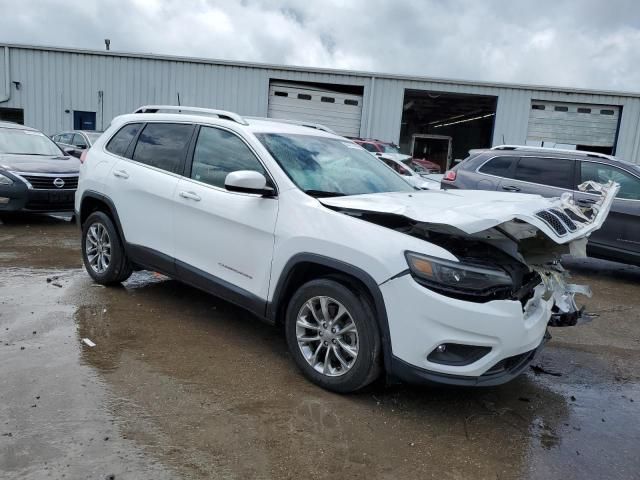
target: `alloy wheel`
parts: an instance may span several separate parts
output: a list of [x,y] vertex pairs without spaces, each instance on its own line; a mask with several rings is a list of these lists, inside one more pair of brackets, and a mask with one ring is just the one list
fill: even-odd
[[358,337],[358,331],[351,315],[343,304],[329,296],[315,296],[304,303],[297,316],[296,323],[296,335],[299,348],[306,361],[318,372],[324,375],[335,377],[343,375],[349,371],[357,359],[359,346]]
[[87,259],[92,270],[100,275],[106,272],[109,267],[111,260],[111,241],[106,228],[102,223],[94,223],[88,228],[85,243],[85,250]]

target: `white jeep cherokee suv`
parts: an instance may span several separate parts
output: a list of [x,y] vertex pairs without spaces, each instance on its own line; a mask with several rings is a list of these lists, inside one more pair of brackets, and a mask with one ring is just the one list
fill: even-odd
[[318,126],[248,118],[229,112],[188,107],[150,106],[116,118],[83,158],[75,206],[82,229],[82,253],[86,270],[96,282],[107,285],[125,281],[136,268],[158,271],[227,300],[283,327],[293,360],[310,380],[332,391],[349,392],[364,387],[385,372],[388,377],[411,382],[433,382],[462,385],[497,385],[515,377],[530,363],[547,339],[547,325],[574,325],[581,316],[573,297],[576,292],[589,293],[587,288],[566,284],[557,258],[562,252],[583,253],[587,235],[603,223],[618,186],[589,185],[602,191],[601,200],[584,212],[568,198],[548,199],[533,195],[479,191],[417,191],[381,162],[359,146]]

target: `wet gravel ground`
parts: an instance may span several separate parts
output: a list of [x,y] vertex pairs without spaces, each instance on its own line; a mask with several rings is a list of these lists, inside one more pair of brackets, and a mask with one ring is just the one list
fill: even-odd
[[[93,283],[81,266],[77,227],[60,219],[37,217],[0,224],[0,479],[70,478],[159,479],[329,478],[410,479],[506,478],[627,479],[640,477],[640,268],[594,260],[566,260],[577,281],[590,284],[596,294],[586,301],[589,311],[598,315],[591,323],[577,327],[552,330],[553,339],[535,364],[547,373],[531,370],[506,386],[483,389],[435,389],[378,385],[365,392],[347,396],[334,395],[309,384],[295,369],[280,333],[227,303],[152,273],[139,271],[121,288],[104,288]],[[95,348],[82,343],[83,337],[93,340]]]

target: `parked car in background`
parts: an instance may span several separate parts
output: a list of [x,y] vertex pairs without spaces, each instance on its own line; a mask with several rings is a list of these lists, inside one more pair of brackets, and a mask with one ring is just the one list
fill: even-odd
[[383,162],[406,180],[410,184],[415,187],[423,190],[440,189],[440,184],[420,174],[415,168],[421,168],[411,164],[412,159],[409,157],[403,160],[399,160],[390,156],[388,153],[377,157]]
[[53,135],[52,139],[65,151],[79,159],[83,151],[91,147],[95,141],[99,138],[102,132],[98,131],[78,130],[74,130],[72,131],[64,132]]
[[352,140],[356,143],[360,145],[366,150],[374,154],[400,154],[402,153],[397,145],[389,142],[385,142],[375,139],[353,138]]
[[521,146],[499,146],[491,149],[472,151],[470,156],[445,174],[441,185],[446,189],[461,189],[488,190],[538,194],[547,197],[557,197],[567,193],[579,205],[586,207],[596,202],[601,196],[597,191],[582,191],[577,187],[587,181],[605,183],[611,180],[619,184],[620,188],[604,226],[589,237],[587,252],[590,256],[640,265],[640,167],[615,157],[592,152]]
[[[388,158],[392,158],[396,160],[412,159],[411,155],[407,155],[402,153],[397,145],[395,144],[374,139],[364,139],[356,138],[352,141],[360,145],[368,151],[377,156],[385,155]],[[414,158],[414,160],[423,166],[429,173],[436,174],[441,173],[440,165],[423,158]]]
[[[553,264],[556,257],[602,225],[617,189],[605,187],[591,214],[556,198],[465,190],[456,194],[418,191],[366,151],[323,129],[264,119],[245,118],[232,112],[181,106],[149,106],[114,119],[108,131],[88,150],[81,165],[76,210],[82,229],[82,255],[87,273],[98,283],[111,286],[127,279],[135,268],[153,269],[225,299],[268,321],[282,325],[292,359],[308,379],[327,389],[347,393],[365,387],[383,374],[406,381],[463,385],[494,385],[507,382],[526,369],[548,340],[547,326],[574,325],[581,314],[573,299],[580,286],[566,284],[564,274]],[[584,220],[569,233],[560,233],[537,214],[562,207]]]
[[431,174],[440,174],[442,170],[438,164],[428,160],[424,158],[418,158],[412,157],[412,161],[420,165]]
[[56,213],[73,212],[74,198],[78,180],[79,160],[64,154],[60,147],[39,130],[8,122],[0,122],[0,215],[13,212]]

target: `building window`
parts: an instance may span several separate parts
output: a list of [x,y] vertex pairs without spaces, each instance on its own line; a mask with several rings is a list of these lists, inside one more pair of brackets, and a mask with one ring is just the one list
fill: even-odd
[[356,106],[358,105],[358,101],[356,100],[349,99],[345,99],[344,102],[345,105],[349,105]]
[[562,112],[568,112],[568,107],[566,106],[555,106],[554,109],[555,111]]
[[279,91],[275,91],[274,94],[274,96],[287,97],[288,97],[288,93],[287,92]]
[[535,110],[545,110],[545,105],[534,104],[533,106],[532,104],[532,109]]
[[312,96],[308,94],[298,94],[297,97],[298,99],[305,100],[311,100],[312,98]]
[[578,113],[589,114],[591,113],[591,109],[589,108],[578,108],[577,111]]
[[615,114],[614,110],[606,109],[602,109],[604,110],[600,110],[600,114],[605,115],[613,115]]
[[321,102],[330,103],[335,103],[335,98],[331,97],[323,97],[325,96],[321,97]]

